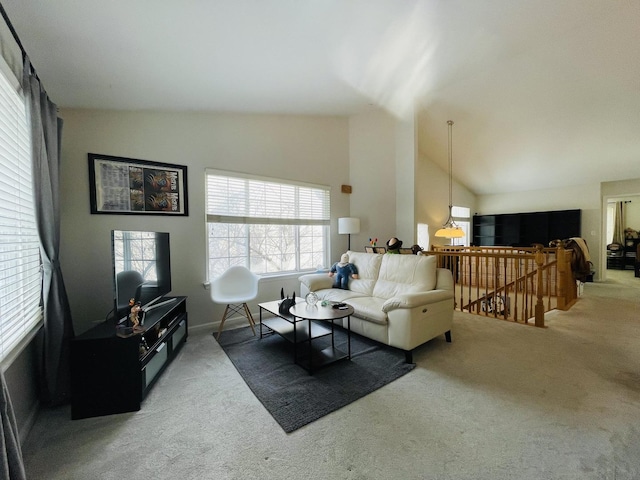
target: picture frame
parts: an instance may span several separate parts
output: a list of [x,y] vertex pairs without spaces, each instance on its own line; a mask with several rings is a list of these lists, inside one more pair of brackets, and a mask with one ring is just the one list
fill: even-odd
[[90,206],[92,214],[168,215],[181,216],[188,216],[187,166],[99,154],[88,153],[90,188]]

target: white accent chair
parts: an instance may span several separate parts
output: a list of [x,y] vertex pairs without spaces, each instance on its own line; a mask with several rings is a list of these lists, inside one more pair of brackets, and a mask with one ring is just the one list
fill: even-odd
[[210,287],[211,298],[214,303],[227,305],[218,329],[217,338],[219,339],[221,333],[226,319],[232,313],[237,313],[246,317],[255,336],[255,322],[246,303],[253,300],[257,297],[259,277],[244,266],[232,266],[219,277],[212,281]]

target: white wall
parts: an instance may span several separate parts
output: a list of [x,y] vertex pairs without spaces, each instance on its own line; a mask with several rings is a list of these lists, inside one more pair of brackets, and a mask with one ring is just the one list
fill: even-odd
[[[350,117],[349,125],[351,178],[353,189],[350,204],[351,215],[361,218],[361,234],[352,236],[352,250],[367,245],[370,238],[378,238],[378,245],[384,246],[389,238],[396,236],[402,240],[404,246],[410,246],[417,242],[416,225],[421,222],[429,225],[431,235],[446,221],[448,214],[448,173],[422,155],[418,156],[416,125],[413,120],[399,120],[384,111],[372,111],[367,113]],[[468,206],[473,212],[475,207],[475,195],[462,185],[454,181],[454,201],[455,205]],[[448,240],[432,238],[430,243],[446,244]],[[431,245],[422,245],[425,249]]]
[[[204,170],[210,167],[327,185],[331,186],[332,218],[332,258],[337,258],[346,245],[346,239],[337,234],[337,218],[349,214],[348,196],[340,192],[340,186],[349,182],[349,147],[348,120],[342,117],[254,115],[195,113],[154,113],[63,109],[60,114],[64,121],[62,149],[61,197],[61,264],[69,296],[76,333],[81,333],[96,323],[104,320],[112,306],[112,282],[110,248],[110,230],[117,229],[168,231],[171,235],[173,294],[187,296],[190,327],[218,322],[223,308],[213,306],[203,285],[206,270],[205,245]],[[90,214],[87,153],[94,153],[180,164],[188,166],[189,217]],[[261,283],[260,302],[274,298],[283,286],[288,289],[299,288],[296,274],[288,280],[278,279]]]
[[[444,170],[425,156],[421,155],[417,164],[415,183],[416,205],[416,223],[426,223],[429,227],[430,240],[429,245],[420,245],[426,249],[434,245],[444,245],[449,243],[448,239],[434,237],[434,233],[446,222],[449,214],[449,183],[448,172]],[[476,196],[463,185],[456,181],[454,172],[452,195],[453,205],[469,207],[473,213],[476,207]]]
[[600,184],[594,184],[523,192],[478,196],[475,213],[482,214],[520,213],[542,211],[581,209],[581,235],[587,242],[596,274],[597,279],[601,278],[602,270],[600,266],[602,262],[600,252],[602,248],[601,240],[603,227],[601,212]]
[[382,111],[375,110],[369,113],[353,116],[349,120],[349,137],[350,181],[354,191],[350,196],[350,215],[361,219],[361,233],[351,236],[351,245],[353,250],[362,250],[368,243],[370,238],[378,238],[378,245],[383,246],[390,237],[397,235],[396,230],[396,122],[394,118]]
[[20,49],[4,19],[0,19],[0,53],[5,61],[7,66],[9,69],[19,81],[22,81],[22,74],[23,66],[22,53]]
[[415,127],[415,121],[411,119],[397,120],[395,129],[396,145],[395,178],[396,184],[396,222],[395,235],[402,241],[404,246],[408,247],[416,243],[417,231],[415,217],[416,197],[415,199],[417,160],[417,133]]
[[640,197],[631,198],[630,197],[626,205],[625,210],[625,228],[631,228],[637,231],[640,231]]

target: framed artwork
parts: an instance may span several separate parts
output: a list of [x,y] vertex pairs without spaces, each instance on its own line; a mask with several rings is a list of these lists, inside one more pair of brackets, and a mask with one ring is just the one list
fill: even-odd
[[188,216],[187,166],[89,153],[88,157],[89,169],[91,214],[143,214]]

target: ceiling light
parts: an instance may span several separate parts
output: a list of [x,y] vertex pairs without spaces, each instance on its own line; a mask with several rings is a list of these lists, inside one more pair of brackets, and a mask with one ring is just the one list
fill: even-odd
[[449,215],[447,220],[440,230],[435,231],[435,237],[454,238],[459,238],[464,237],[464,231],[454,222],[452,215],[452,188],[453,184],[452,179],[452,131],[453,121],[447,121],[448,127],[448,151],[449,173]]

